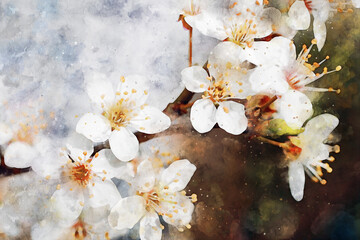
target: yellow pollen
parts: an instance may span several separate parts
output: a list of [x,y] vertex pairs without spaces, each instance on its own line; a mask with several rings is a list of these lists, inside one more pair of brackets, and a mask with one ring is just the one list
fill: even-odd
[[196,194],[192,194],[191,196],[191,200],[193,203],[197,202],[197,195]]
[[73,165],[70,171],[70,175],[72,180],[76,182],[80,185],[82,186],[86,186],[88,184],[92,177],[92,173],[91,168],[87,163],[75,162],[77,163],[73,163]]
[[335,153],[339,153],[340,151],[340,146],[339,145],[335,145],[334,147],[334,151]]

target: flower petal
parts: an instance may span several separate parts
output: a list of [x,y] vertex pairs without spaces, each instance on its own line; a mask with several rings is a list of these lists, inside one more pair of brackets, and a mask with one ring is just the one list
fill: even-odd
[[21,168],[26,168],[31,166],[33,160],[37,157],[38,153],[34,147],[29,145],[29,144],[21,142],[12,142],[6,149],[4,155],[4,159],[5,163],[8,167]]
[[266,65],[261,67],[256,68],[252,74],[250,75],[249,80],[251,84],[252,90],[258,92],[256,93],[261,93],[273,95],[281,95],[288,91],[289,85],[286,80],[286,77],[283,70],[279,67]]
[[171,124],[171,121],[169,117],[157,108],[150,106],[145,106],[143,107],[137,111],[137,116],[131,119],[130,122],[131,126],[135,128],[137,131],[149,134],[153,134],[161,132],[169,128]]
[[355,8],[360,8],[360,0],[352,0],[352,3]]
[[139,144],[138,140],[134,134],[126,128],[122,127],[118,129],[120,130],[114,130],[111,135],[109,141],[110,147],[113,153],[119,160],[124,161],[129,161],[136,157],[137,154],[139,149]]
[[[99,154],[94,156],[91,163],[93,166],[92,168],[94,172],[98,174],[98,175],[103,174],[105,177],[110,178],[117,177],[115,178],[127,180],[132,178],[133,176],[134,178],[134,172],[131,165],[128,165],[131,163],[125,163],[117,159],[110,149],[103,149],[98,152],[98,153]],[[106,173],[105,175],[104,172]]]
[[89,156],[93,153],[94,147],[92,141],[82,135],[81,135],[77,133],[72,133],[66,140],[66,146],[69,151],[70,156],[74,159],[76,159],[80,156],[83,157],[83,155],[86,151],[86,155]]
[[108,219],[110,226],[118,230],[126,229],[130,229],[144,216],[146,212],[145,207],[145,200],[141,197],[136,195],[121,199],[111,210]]
[[51,203],[51,211],[54,213],[56,218],[62,222],[67,223],[71,222],[78,218],[83,208],[84,202],[84,197],[82,189],[80,187],[69,182],[64,184],[60,185],[60,189],[56,190],[50,199]]
[[162,201],[160,204],[160,208],[163,209],[164,213],[163,217],[164,221],[170,224],[179,228],[185,226],[190,223],[194,209],[194,205],[189,197],[185,196],[178,192],[174,193],[173,193],[169,200],[170,201]]
[[325,43],[326,37],[326,27],[325,22],[319,20],[315,18],[313,22],[313,26],[314,36],[317,41],[317,46],[319,51],[321,50]]
[[221,128],[225,130],[227,132],[236,135],[238,135],[244,132],[247,128],[248,121],[245,114],[245,110],[243,105],[242,104],[231,101],[224,101],[226,102],[221,102],[216,112],[216,119],[220,127]]
[[154,186],[156,178],[155,177],[155,172],[154,170],[151,162],[147,160],[143,160],[139,165],[137,169],[137,173],[135,178],[134,181],[135,188],[139,190],[141,192],[148,192],[152,190]]
[[207,36],[213,37],[219,40],[223,40],[227,38],[227,35],[224,29],[223,22],[220,15],[219,14],[215,14],[208,11],[206,11],[194,16],[186,16],[185,21],[191,26],[195,28],[201,32],[203,34]]
[[233,42],[225,41],[227,42],[222,42],[216,45],[216,47],[210,52],[208,60],[208,68],[211,76],[213,76],[216,78],[222,73],[232,67],[236,68],[243,67],[244,61],[246,61],[246,55],[244,55],[244,50]]
[[11,129],[5,124],[0,122],[0,145],[4,144],[8,142],[12,139],[13,135],[13,133]]
[[114,101],[115,97],[115,95],[112,84],[104,74],[96,72],[93,72],[87,76],[85,82],[86,86],[86,90],[90,99],[100,107],[103,107],[111,105]]
[[305,126],[305,130],[303,133],[299,134],[299,137],[305,141],[316,141],[320,143],[324,142],[329,136],[334,129],[336,128],[339,123],[339,119],[336,117],[330,114],[321,114],[309,120]]
[[164,187],[166,186],[169,192],[175,192],[183,190],[187,185],[191,179],[196,169],[196,166],[192,164],[186,159],[182,160],[179,160],[174,162],[167,168],[163,171],[161,175],[160,182],[161,186]]
[[104,206],[108,205],[109,207],[113,207],[121,198],[120,194],[115,184],[109,179],[102,180],[100,177],[94,177],[92,183],[96,183],[94,184],[89,184],[87,188],[89,196],[88,202],[91,207],[95,208]]
[[279,99],[274,102],[274,105],[278,112],[275,116],[280,119],[284,119],[289,126],[296,129],[301,127],[306,120],[312,116],[313,112],[312,104],[309,98],[304,94],[298,91],[294,90],[290,90],[283,95]]
[[200,99],[202,100],[197,100],[191,108],[190,117],[191,122],[194,129],[200,133],[203,133],[208,132],[213,128],[216,123],[215,117],[216,111],[216,109],[212,101],[208,99]]
[[83,135],[87,138],[94,142],[101,142],[106,141],[109,137],[111,133],[111,127],[109,121],[104,117],[103,116],[91,113],[86,113],[88,114],[83,115],[78,122],[76,128],[76,132],[77,132]]
[[295,1],[290,8],[288,13],[289,17],[287,20],[288,25],[293,29],[298,30],[305,30],[309,28],[311,19],[309,11],[306,6],[304,1]]
[[290,162],[288,171],[289,179],[289,184],[291,193],[293,197],[296,201],[298,201],[302,200],[303,196],[305,180],[305,176],[304,169],[303,165],[298,161],[292,161],[294,162]]
[[39,136],[34,139],[33,145],[37,149],[38,153],[32,162],[31,165],[32,170],[42,177],[46,178],[50,177],[52,179],[59,179],[61,176],[61,166],[65,165],[69,159],[67,155],[62,154],[62,150],[57,146],[55,144],[52,140],[47,137],[43,136]]
[[210,80],[207,79],[208,75],[207,73],[202,67],[198,66],[191,66],[193,67],[189,67],[182,70],[181,75],[182,82],[183,82],[187,90],[198,93],[204,92],[208,88],[210,84]]
[[148,80],[144,77],[139,75],[130,75],[132,76],[124,77],[119,78],[119,82],[116,93],[116,98],[118,99],[125,98],[123,99],[128,99],[127,101],[131,104],[139,106],[143,105],[146,101],[148,97],[149,84]]
[[268,42],[262,41],[254,42],[252,48],[246,48],[244,54],[246,55],[246,59],[252,63],[259,66],[266,65],[273,65],[281,67],[288,66],[290,61],[296,61],[296,50],[295,46],[291,40],[283,37],[277,37],[272,39],[272,40]]
[[140,222],[140,230],[139,228],[140,239],[145,240],[161,240],[162,234],[162,230],[160,222],[159,217],[156,213],[157,212],[148,212],[143,218]]

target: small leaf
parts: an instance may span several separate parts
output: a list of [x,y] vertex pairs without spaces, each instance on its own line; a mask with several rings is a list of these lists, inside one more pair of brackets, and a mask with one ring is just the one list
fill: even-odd
[[304,128],[294,129],[290,127],[289,127],[283,119],[273,119],[269,121],[269,124],[267,129],[267,133],[269,136],[273,136],[292,135],[297,135],[304,131]]

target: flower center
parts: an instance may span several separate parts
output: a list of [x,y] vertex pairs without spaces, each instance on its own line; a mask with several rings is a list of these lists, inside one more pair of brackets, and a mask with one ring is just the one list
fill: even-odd
[[111,106],[108,110],[103,112],[102,115],[107,118],[110,122],[112,130],[119,130],[119,128],[125,126],[129,118],[128,116],[131,111],[127,110],[123,105],[124,99],[121,99],[115,104]]
[[250,20],[246,19],[244,23],[240,24],[237,22],[232,23],[227,33],[229,37],[228,40],[244,48],[247,46],[247,47],[251,47],[254,40],[254,35],[258,32],[254,29],[256,29],[256,24],[253,23],[253,20]]
[[72,180],[77,182],[79,185],[84,186],[88,185],[89,182],[92,178],[93,174],[91,170],[91,164],[90,166],[88,162],[75,162],[71,168],[70,171],[70,175]]
[[341,66],[337,66],[334,70],[329,71],[327,67],[324,67],[322,73],[314,73],[314,71],[320,67],[324,63],[331,57],[327,56],[322,61],[318,62],[309,63],[309,59],[313,56],[310,53],[310,51],[315,44],[317,44],[317,40],[313,39],[308,49],[306,45],[303,45],[302,49],[298,56],[296,60],[293,64],[290,64],[289,69],[285,70],[286,79],[290,87],[295,90],[306,91],[328,92],[333,92],[340,93],[340,89],[334,90],[332,87],[328,88],[324,88],[306,87],[305,85],[312,83],[324,76],[331,73],[336,72],[341,70]]
[[202,97],[204,98],[208,98],[213,102],[215,103],[225,101],[227,97],[228,98],[233,97],[234,94],[230,91],[230,87],[228,87],[229,82],[224,82],[224,80],[221,80],[216,82],[211,86],[209,87],[207,91],[205,91]]
[[77,240],[84,240],[86,238],[87,234],[87,232],[85,228],[85,224],[81,221],[80,220],[71,227],[74,229],[74,238]]
[[137,192],[137,196],[138,195],[144,198],[146,203],[146,210],[149,211],[153,210],[157,211],[159,210],[159,206],[160,202],[159,195],[156,190],[152,190],[149,192],[144,193],[140,192]]

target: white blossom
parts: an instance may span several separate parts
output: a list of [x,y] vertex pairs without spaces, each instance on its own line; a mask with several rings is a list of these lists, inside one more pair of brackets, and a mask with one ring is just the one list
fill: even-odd
[[274,30],[274,23],[277,22],[281,15],[280,11],[272,7],[264,8],[263,1],[259,0],[241,0],[239,1],[232,1],[226,10],[204,10],[192,18],[187,17],[186,19],[187,23],[199,30],[203,34],[221,40],[227,40],[234,43],[242,48],[251,47],[255,38],[262,38],[271,34]]
[[300,128],[306,120],[312,116],[313,110],[311,100],[303,93],[310,91],[322,92],[333,91],[340,91],[329,88],[316,88],[307,86],[327,74],[341,70],[339,65],[335,70],[329,71],[325,66],[320,74],[313,72],[330,57],[328,57],[319,63],[315,62],[311,65],[308,61],[311,56],[310,51],[316,40],[312,40],[312,45],[308,48],[304,45],[301,51],[296,58],[296,51],[295,46],[291,40],[283,37],[277,37],[268,42],[255,42],[253,48],[247,50],[249,60],[258,66],[251,75],[249,79],[253,90],[262,93],[280,96],[274,103],[277,112],[274,117],[284,119],[289,126],[295,128]]
[[326,180],[322,179],[323,174],[321,169],[324,169],[331,174],[332,170],[328,164],[323,161],[334,161],[333,157],[329,156],[329,152],[339,152],[340,150],[339,145],[331,146],[324,143],[328,138],[332,131],[335,129],[339,122],[338,118],[330,114],[322,114],[312,119],[306,124],[304,132],[295,137],[290,138],[292,144],[301,149],[299,155],[292,160],[290,160],[288,173],[289,175],[289,182],[291,193],[295,200],[300,201],[303,197],[305,178],[304,172],[306,172],[313,180],[322,184],[326,184]]
[[134,195],[121,199],[112,209],[108,218],[110,226],[119,230],[131,228],[140,221],[140,227],[139,232],[141,240],[160,240],[162,235],[162,229],[165,227],[160,224],[158,215],[162,216],[165,222],[176,227],[181,231],[185,227],[189,227],[194,206],[192,202],[196,200],[196,195],[193,195],[192,198],[187,197],[184,190],[197,168],[187,160],[177,160],[157,175],[150,161],[146,160],[141,162],[137,168],[137,175],[132,183]]
[[325,0],[297,0],[290,6],[289,12],[288,25],[292,28],[296,30],[305,30],[309,28],[311,19],[310,14],[312,14],[314,18],[313,25],[314,36],[318,43],[317,46],[320,51],[323,47],[325,43],[326,37],[326,27],[325,23],[328,20],[332,13],[339,11],[340,12],[347,11],[349,8],[351,12],[352,10],[347,5],[351,4],[356,8],[360,7],[360,0],[347,0],[339,2],[335,1]]
[[182,72],[182,81],[187,89],[192,92],[198,93],[202,93],[202,99],[196,100],[191,109],[190,115],[190,119],[193,126],[199,133],[204,133],[210,131],[217,122],[221,128],[230,133],[236,135],[240,134],[246,130],[248,121],[245,115],[245,109],[243,105],[231,100],[238,99],[244,99],[253,93],[248,80],[251,70],[249,70],[247,63],[242,59],[238,57],[237,53],[243,51],[241,48],[238,48],[229,42],[223,42],[216,46],[210,54],[208,64],[209,75],[202,67],[196,66],[185,68]]
[[135,157],[139,148],[139,143],[132,130],[133,129],[143,133],[152,134],[160,132],[168,128],[171,123],[169,117],[156,108],[145,104],[148,94],[148,90],[145,78],[135,75],[127,78],[121,77],[115,91],[110,83],[105,76],[99,73],[95,73],[87,79],[86,89],[90,98],[97,106],[98,113],[88,113],[82,116],[76,127],[76,131],[94,142],[102,142],[109,139],[110,148],[114,154],[119,160],[128,161]]
[[43,170],[56,173],[47,177],[52,178],[60,177],[60,182],[57,187],[50,200],[50,208],[56,219],[63,223],[70,223],[79,217],[85,205],[91,207],[96,208],[105,206],[112,207],[121,197],[116,187],[111,178],[115,176],[119,178],[123,177],[126,178],[132,175],[132,168],[127,164],[118,161],[109,149],[103,149],[93,155],[93,147],[90,141],[79,135],[76,135],[69,140],[68,150],[61,153],[59,157],[46,166],[49,170],[43,166]]

